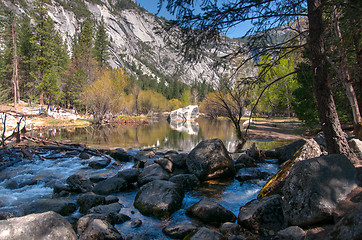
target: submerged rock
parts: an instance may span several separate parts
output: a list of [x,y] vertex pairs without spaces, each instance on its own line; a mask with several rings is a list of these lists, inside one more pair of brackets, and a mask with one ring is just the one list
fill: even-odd
[[236,216],[230,211],[224,208],[224,207],[217,203],[209,199],[205,198],[204,198],[197,203],[190,207],[186,210],[186,215],[193,217],[195,217],[201,220],[206,223],[213,225],[218,226],[223,223],[228,222],[235,222],[236,218]]
[[174,212],[178,210],[181,206],[184,195],[182,190],[178,186],[178,185],[172,182],[161,180],[155,180],[142,186],[136,196],[134,202],[134,206],[143,214],[148,216],[152,216],[158,218],[169,217]]
[[285,181],[283,189],[284,198],[283,207],[284,214],[289,222],[294,225],[303,226],[316,224],[332,218],[332,214],[340,200],[344,200],[351,191],[357,186],[356,181],[356,169],[347,157],[343,155],[332,154],[298,162],[294,165]]
[[70,223],[67,221],[60,215],[52,211],[39,214],[32,214],[22,217],[18,217],[0,221],[0,230],[1,228],[0,237],[1,240],[10,240],[8,239],[17,240],[35,239],[38,240],[76,240],[78,239]]
[[189,154],[186,160],[187,167],[190,173],[194,174],[198,177],[200,181],[211,179],[224,178],[229,178],[234,177],[236,172],[233,161],[230,156],[223,143],[220,139],[212,139],[210,140],[205,140],[199,143]]
[[199,228],[198,226],[190,222],[178,222],[180,223],[175,223],[171,224],[163,229],[162,231],[165,235],[174,239],[184,239],[187,235],[192,234],[197,232]]

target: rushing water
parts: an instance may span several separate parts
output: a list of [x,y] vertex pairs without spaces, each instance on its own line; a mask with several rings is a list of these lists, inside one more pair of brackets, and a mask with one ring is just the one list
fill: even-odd
[[[200,119],[198,123],[190,126],[172,126],[166,121],[159,121],[142,126],[126,128],[118,127],[105,127],[97,128],[93,127],[66,129],[51,129],[33,133],[36,136],[48,137],[55,140],[68,140],[102,148],[124,147],[134,149],[153,146],[162,149],[179,149],[183,151],[189,151],[203,139],[220,138],[231,151],[235,138],[232,126],[229,121],[211,121]],[[94,175],[109,177],[114,175],[120,170],[132,167],[133,163],[124,163],[120,166],[109,164],[105,169],[93,169],[88,166],[89,162],[102,158],[93,156],[90,160],[82,160],[77,156],[68,156],[63,153],[59,153],[59,158],[51,159],[45,158],[51,153],[46,151],[39,154],[46,160],[35,156],[33,161],[25,160],[0,172],[0,211],[6,210],[21,213],[21,207],[33,201],[52,198],[54,182],[63,182],[73,174],[80,174],[86,177],[96,176]],[[185,215],[186,209],[204,197],[211,198],[232,212],[237,216],[240,207],[256,197],[261,188],[266,182],[262,180],[241,182],[235,179],[227,181],[206,181],[199,188],[186,193],[181,209],[176,212],[169,219],[160,220],[144,216],[132,205],[138,189],[115,194],[123,206],[121,212],[130,216],[131,220],[116,226],[120,233],[133,239],[169,239],[162,234],[162,228],[172,222],[193,221]],[[278,170],[278,165],[272,160],[263,164],[259,164],[257,168],[241,169],[239,173],[246,174],[250,171],[259,170],[273,174]],[[264,142],[256,140],[257,145],[264,149],[282,145],[287,142]],[[134,229],[130,227],[130,221],[140,219],[143,223],[141,227]],[[129,150],[130,154],[135,154],[138,150]],[[71,199],[76,200],[77,195],[72,195]],[[79,216],[79,211],[74,214]]]

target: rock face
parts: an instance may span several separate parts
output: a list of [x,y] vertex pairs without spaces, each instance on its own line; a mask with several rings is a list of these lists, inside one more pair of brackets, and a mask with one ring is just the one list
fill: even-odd
[[301,161],[315,157],[319,157],[322,153],[320,149],[319,145],[314,139],[305,140],[305,144],[295,153],[291,159],[283,163],[280,170],[269,180],[258,194],[258,198],[275,194],[282,194],[281,190],[285,182],[286,177],[289,175],[290,170],[295,163]]
[[345,155],[341,155],[333,154],[331,155],[323,156],[298,162],[293,166],[285,182],[283,189],[284,198],[283,207],[284,214],[289,222],[294,225],[303,226],[315,224],[331,218],[333,211],[340,200],[345,199],[348,194],[357,186],[356,181],[356,169]]
[[66,221],[63,217],[58,214],[54,212],[45,212],[47,213],[35,214],[31,214],[23,217],[13,218],[6,220],[0,221],[0,240],[25,240],[29,239],[46,240],[74,240],[78,239],[70,223]]
[[247,229],[253,231],[257,231],[262,232],[265,230],[271,230],[276,231],[284,228],[285,224],[282,207],[282,199],[280,195],[274,195],[266,197],[260,199],[254,200],[241,207],[239,212],[238,219],[238,224]]
[[173,121],[181,121],[194,120],[199,117],[199,109],[197,105],[189,105],[189,106],[171,111],[168,117],[168,120]]
[[155,180],[149,183],[148,183],[141,187],[135,198],[134,205],[142,214],[159,218],[167,217],[180,208],[183,200],[184,195],[182,190],[178,186],[178,185],[172,182],[161,180]]
[[226,209],[219,204],[209,199],[205,198],[187,209],[186,213],[188,216],[195,217],[209,224],[213,225],[218,226],[223,223],[228,222],[235,222],[236,218],[236,216],[230,211]]
[[234,177],[236,171],[234,165],[234,163],[224,145],[220,139],[213,139],[209,140],[205,140],[199,143],[189,154],[186,160],[187,167],[189,172],[196,175],[200,181],[211,179],[223,178],[227,178]]

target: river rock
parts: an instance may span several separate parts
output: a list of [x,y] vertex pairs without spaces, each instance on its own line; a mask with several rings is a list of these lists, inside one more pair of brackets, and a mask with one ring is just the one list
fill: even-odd
[[180,174],[170,178],[169,181],[176,183],[181,189],[188,190],[192,189],[200,185],[200,182],[196,176],[197,175],[191,174]]
[[230,178],[235,176],[236,169],[235,171],[234,163],[224,145],[220,139],[212,139],[208,140],[205,140],[199,143],[189,154],[186,160],[187,167],[189,172],[196,175],[200,181],[211,179],[224,178]]
[[79,212],[84,214],[88,212],[89,209],[96,206],[105,204],[105,197],[100,195],[92,194],[84,194],[80,196],[79,195],[77,202],[79,206],[80,207]]
[[223,240],[223,238],[222,234],[216,231],[203,227],[202,227],[195,233],[196,234],[189,239],[192,240]]
[[72,175],[66,179],[66,183],[67,183],[70,189],[70,191],[78,193],[82,193],[89,192],[92,188],[93,186],[90,180],[84,177],[77,174],[73,174],[75,175]]
[[238,173],[235,177],[238,181],[242,182],[254,179],[258,179],[265,180],[269,177],[270,177],[270,174],[267,172],[262,171],[257,169],[253,169],[252,171],[249,171],[245,173]]
[[277,239],[280,240],[304,240],[306,235],[305,231],[301,228],[297,226],[292,226],[285,229],[281,230],[277,233]]
[[175,152],[177,153],[166,153],[164,157],[170,159],[177,168],[187,168],[186,161],[186,157],[187,159],[188,154],[184,153],[179,153]]
[[172,182],[161,180],[155,180],[142,186],[137,194],[135,198],[134,205],[142,214],[149,216],[153,216],[157,218],[169,217],[172,213],[178,210],[181,206],[184,197],[183,190],[179,189],[178,185]]
[[316,224],[332,218],[332,214],[340,200],[344,200],[351,191],[357,186],[356,181],[356,169],[347,157],[343,155],[332,154],[302,161],[295,163],[285,181],[283,189],[284,199],[283,208],[284,214],[289,222],[294,225],[303,226]]
[[168,172],[171,173],[173,172],[174,166],[173,162],[169,159],[164,157],[162,157],[157,159],[156,158],[155,163],[159,164],[163,169],[164,169]]
[[184,221],[184,222],[173,223],[168,226],[164,228],[163,228],[162,232],[167,236],[173,239],[184,239],[187,235],[195,233],[198,231],[199,227],[193,223]]
[[99,205],[92,208],[87,212],[90,214],[102,214],[106,216],[117,213],[123,208],[123,205],[117,202],[118,203],[113,203],[105,205]]
[[201,220],[206,223],[216,226],[218,226],[223,223],[228,222],[235,222],[236,218],[236,216],[230,211],[224,208],[224,207],[217,203],[209,199],[205,198],[204,198],[198,202],[190,207],[186,210],[186,215],[190,216],[191,217],[195,217]]
[[104,195],[108,195],[112,193],[115,193],[123,191],[127,189],[128,185],[126,181],[122,178],[113,177],[108,179],[107,179],[96,184],[94,188],[93,187],[93,192],[97,194]]
[[253,232],[257,231],[261,233],[265,233],[271,230],[275,231],[283,229],[285,227],[286,223],[284,219],[282,207],[282,199],[280,195],[272,195],[264,198],[253,200],[241,207],[239,212],[238,219],[238,223],[242,227],[247,229]]
[[362,162],[362,141],[358,139],[352,139],[348,141],[348,143],[351,149],[356,155],[360,162],[361,164]]
[[236,169],[247,168],[257,167],[257,163],[255,159],[249,156],[249,154],[241,154],[238,158],[235,163],[235,167]]
[[130,184],[136,182],[137,182],[139,175],[140,174],[138,169],[132,168],[128,168],[130,169],[125,169],[119,172],[118,172],[116,176],[119,178],[122,178],[126,180],[128,184]]
[[158,164],[152,164],[152,165],[145,167],[139,176],[138,183],[141,186],[152,181],[157,180],[167,180],[172,176]]
[[185,121],[190,120],[194,120],[199,117],[199,109],[197,105],[189,105],[189,106],[171,111],[168,117],[168,120],[172,121],[177,120]]
[[279,160],[279,164],[281,164],[288,160],[292,158],[295,153],[308,141],[305,139],[300,139],[296,141],[278,148],[267,150],[265,152],[266,157],[271,158],[278,158]]
[[31,203],[24,207],[24,211],[25,215],[27,215],[33,213],[42,213],[50,211],[53,211],[64,216],[67,216],[76,211],[77,207],[75,203],[74,202],[70,200],[52,199],[48,199],[46,200],[40,200],[35,202],[31,202]]
[[146,162],[150,159],[155,157],[155,151],[151,149],[145,149],[140,151],[134,155],[134,160],[135,162],[139,162],[141,161]]
[[132,160],[132,156],[123,149],[119,148],[113,150],[111,150],[106,153],[111,156],[114,159],[121,162],[128,162]]
[[101,159],[103,160],[99,160],[91,161],[88,165],[88,166],[94,169],[101,169],[107,167],[107,165],[111,162],[110,159]]
[[105,220],[113,225],[116,224],[121,224],[131,219],[130,217],[124,214],[116,213],[111,213],[107,215],[101,214],[89,214],[82,216],[79,220],[78,218],[77,227],[77,232],[79,235],[83,233],[86,229],[91,221],[95,219],[98,219]]
[[315,140],[311,139],[306,140],[302,147],[295,153],[291,159],[283,163],[279,171],[269,180],[258,194],[258,198],[275,194],[279,194],[282,195],[282,187],[284,186],[285,180],[289,174],[290,170],[295,163],[301,161],[315,157],[319,157],[322,153],[318,144]]
[[131,228],[137,228],[141,226],[142,225],[142,221],[139,219],[135,219],[137,220],[133,220],[130,224]]
[[358,240],[362,239],[362,203],[359,203],[353,210],[346,214],[343,218],[338,221],[331,233],[331,235],[332,239],[351,240]]
[[80,158],[84,160],[90,159],[92,157],[87,153],[85,152],[81,152],[79,155],[79,159]]
[[122,236],[111,224],[104,220],[98,219],[94,219],[89,222],[89,223],[87,227],[84,232],[80,233],[79,240],[96,240],[100,239],[115,240],[121,240],[125,239]]
[[240,225],[236,223],[231,222],[227,222],[223,224],[222,224],[220,228],[219,227],[219,232],[223,234],[224,236],[228,237],[241,235],[242,231],[242,229]]
[[0,221],[0,240],[25,240],[29,239],[44,240],[76,240],[78,239],[70,223],[67,221],[60,215],[51,211],[39,214],[32,214],[22,217],[18,217]]
[[327,150],[325,138],[323,131],[322,131],[320,132],[313,138],[318,144],[319,145],[322,152],[326,154],[323,155],[328,155]]

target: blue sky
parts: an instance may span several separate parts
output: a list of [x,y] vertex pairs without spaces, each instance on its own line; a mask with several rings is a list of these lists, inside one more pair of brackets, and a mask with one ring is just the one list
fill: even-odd
[[[231,38],[233,38],[242,37],[248,30],[251,26],[251,24],[249,23],[242,23],[231,29],[230,29],[226,35]],[[157,3],[158,5],[158,0],[135,0],[137,3],[151,13],[156,14],[158,10]],[[158,15],[158,16],[162,16],[166,18],[167,19],[173,19],[173,16],[169,14],[165,8],[163,8]]]

